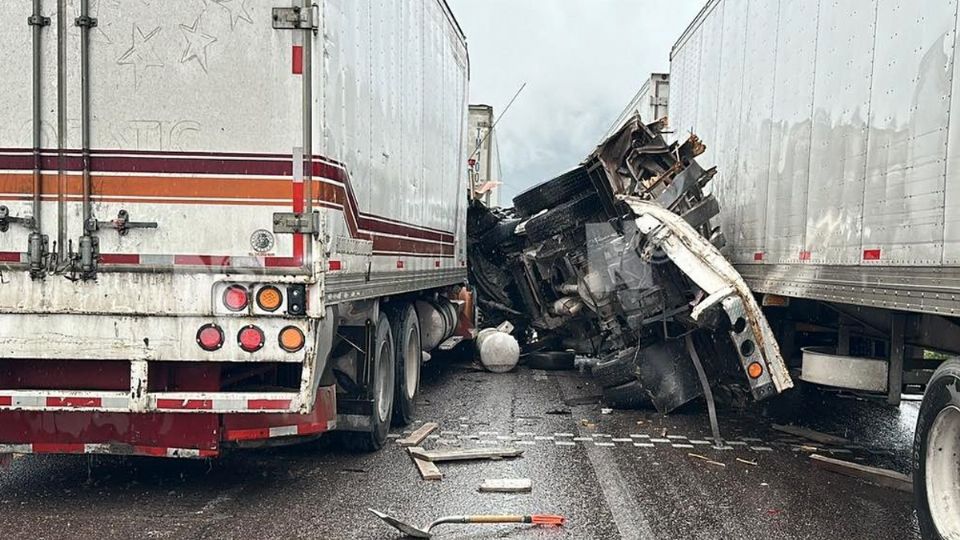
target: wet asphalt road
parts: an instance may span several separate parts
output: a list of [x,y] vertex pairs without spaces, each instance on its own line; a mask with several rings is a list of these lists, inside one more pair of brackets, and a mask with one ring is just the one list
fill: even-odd
[[[721,429],[731,448],[717,451],[704,442],[710,431],[706,416],[697,408],[665,418],[651,411],[615,411],[606,415],[592,398],[599,390],[576,372],[543,372],[524,369],[503,376],[476,371],[466,364],[442,364],[426,369],[419,419],[440,422],[442,430],[424,444],[429,448],[513,445],[526,451],[522,458],[502,461],[440,464],[446,478],[438,482],[422,481],[408,456],[393,441],[379,453],[355,456],[324,440],[298,447],[235,452],[214,462],[70,456],[26,456],[15,460],[11,469],[0,473],[0,536],[12,538],[279,538],[368,539],[397,537],[365,509],[372,506],[420,525],[442,515],[469,513],[561,513],[569,519],[565,529],[522,526],[443,526],[435,530],[437,538],[740,538],[909,539],[919,537],[910,495],[813,468],[800,442],[768,428],[772,422],[791,422],[849,438],[855,447],[819,450],[833,457],[908,471],[916,402],[895,409],[879,403],[812,391],[742,413],[721,409]],[[476,491],[483,478],[532,478],[532,494],[481,494]],[[690,453],[700,454],[725,466],[690,457]]]

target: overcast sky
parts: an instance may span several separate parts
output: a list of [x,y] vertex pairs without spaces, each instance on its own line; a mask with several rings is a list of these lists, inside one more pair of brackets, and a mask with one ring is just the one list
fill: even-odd
[[493,105],[498,115],[524,81],[528,85],[497,128],[504,183],[501,204],[507,207],[518,192],[576,165],[587,155],[652,72],[669,72],[669,49],[703,5],[706,0],[448,0],[467,37],[471,61],[470,102]]

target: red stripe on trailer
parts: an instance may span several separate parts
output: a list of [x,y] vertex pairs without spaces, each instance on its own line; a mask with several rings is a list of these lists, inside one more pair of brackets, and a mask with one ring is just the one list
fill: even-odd
[[34,453],[58,453],[81,454],[85,453],[86,449],[85,445],[81,443],[32,443],[32,449]]
[[12,405],[13,400],[11,396],[0,396],[0,406],[7,407],[13,406]]
[[257,440],[270,438],[270,428],[258,428],[254,429],[227,430],[225,433],[225,440],[233,441]]
[[81,408],[85,407],[101,407],[102,403],[102,398],[86,397],[48,397],[46,400],[46,407],[53,407]]
[[799,252],[799,260],[803,261],[807,261],[811,259],[811,251],[806,250]]
[[292,45],[292,73],[298,75],[303,75],[303,65],[304,61],[303,54],[303,45]]
[[756,261],[762,261],[764,258],[764,253],[762,252],[755,252],[753,258]]
[[[294,179],[292,193],[292,203],[294,213],[302,214],[305,210],[304,197],[305,192],[303,178],[298,179]],[[296,233],[293,239],[293,258],[300,262],[304,261],[305,251],[305,235],[302,233]],[[302,51],[302,47],[294,46],[295,49],[300,48]]]
[[253,399],[248,401],[247,406],[248,410],[278,410],[289,409],[292,400],[287,399]]
[[187,409],[194,410],[213,409],[213,400],[197,400],[157,399],[157,407],[161,409]]
[[[302,263],[302,253],[299,257],[266,257],[264,260],[264,267],[299,267]],[[300,242],[302,248],[302,241],[301,243]]]
[[881,249],[870,249],[863,251],[863,260],[870,261],[881,260]]
[[18,252],[0,252],[0,262],[20,262],[21,258],[21,254]]
[[329,270],[334,271],[338,271],[342,269],[342,262],[339,260],[330,260],[328,264],[329,268]]
[[305,435],[314,434],[327,431],[329,430],[329,424],[325,422],[319,423],[301,424],[297,426],[297,431],[299,435]]
[[105,264],[119,264],[136,265],[140,264],[140,256],[135,254],[101,254],[101,262]]
[[155,457],[166,457],[168,449],[163,447],[139,446],[134,446],[134,453],[140,455]]

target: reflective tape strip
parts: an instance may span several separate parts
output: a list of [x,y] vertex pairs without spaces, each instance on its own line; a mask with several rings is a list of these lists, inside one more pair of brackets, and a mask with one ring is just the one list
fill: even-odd
[[102,399],[97,397],[47,397],[45,403],[47,407],[68,408],[97,408],[102,406]]
[[0,454],[14,453],[19,454],[98,454],[139,455],[153,457],[186,458],[210,458],[219,456],[218,450],[162,447],[101,443],[35,443],[31,444],[0,444]]
[[252,399],[247,401],[247,409],[252,410],[284,410],[290,408],[292,400],[288,399]]
[[227,430],[225,433],[225,440],[232,441],[244,441],[293,436],[302,436],[326,432],[334,429],[335,424],[328,422],[320,422],[318,423],[310,423],[282,426],[249,429]]
[[213,409],[214,405],[212,400],[187,399],[183,400],[171,399],[157,399],[157,409],[184,410],[184,409],[193,410],[204,410]]
[[47,392],[38,392],[34,395],[24,395],[0,396],[0,407],[6,407],[18,409],[53,410],[123,410],[128,409],[130,404],[129,399],[126,395],[122,397],[114,396],[94,396],[84,395],[80,396],[58,395],[51,395]]

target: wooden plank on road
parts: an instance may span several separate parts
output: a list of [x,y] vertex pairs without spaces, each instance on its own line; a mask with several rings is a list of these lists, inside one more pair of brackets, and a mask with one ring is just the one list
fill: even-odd
[[805,427],[786,425],[779,425],[775,424],[771,426],[774,430],[803,438],[824,444],[833,445],[845,445],[851,442],[844,438],[820,432]]
[[437,465],[432,462],[420,459],[413,455],[414,451],[423,452],[424,450],[419,447],[412,447],[407,449],[423,480],[430,481],[442,480],[443,475]]
[[532,481],[527,478],[519,478],[517,479],[485,479],[479,488],[479,492],[492,493],[528,493],[532,491]]
[[913,491],[911,478],[906,475],[893,471],[835,459],[816,454],[810,456],[813,464],[819,468],[840,474],[861,479],[880,486],[892,488],[910,493]]
[[522,455],[524,451],[513,448],[481,448],[458,450],[442,450],[426,451],[422,449],[418,449],[410,448],[410,454],[415,457],[427,461],[433,462],[467,460],[498,459],[518,457]]
[[439,428],[438,424],[433,422],[429,422],[424,424],[404,439],[399,439],[397,442],[400,446],[409,447],[419,446],[432,432]]

